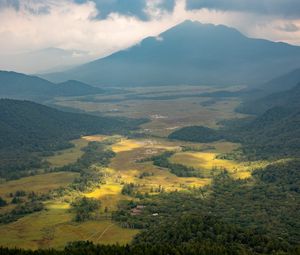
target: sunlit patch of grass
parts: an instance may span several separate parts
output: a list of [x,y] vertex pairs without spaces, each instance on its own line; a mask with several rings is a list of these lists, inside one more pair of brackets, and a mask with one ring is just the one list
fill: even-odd
[[171,157],[170,161],[174,163],[182,164],[193,167],[197,169],[204,170],[205,174],[209,174],[213,169],[226,169],[231,173],[233,177],[238,178],[249,178],[251,175],[251,170],[260,165],[260,162],[254,162],[250,163],[244,162],[239,162],[231,160],[219,159],[217,157],[218,153],[210,152],[181,152],[177,153]]
[[104,140],[106,137],[107,139],[107,136],[101,135],[93,135],[89,136],[84,136],[81,138],[89,142],[95,141],[96,142],[100,142]]
[[129,151],[134,149],[139,148],[143,146],[143,142],[138,141],[136,140],[126,139],[122,139],[121,141],[117,143],[112,146],[112,150],[116,153],[122,152],[125,151]]

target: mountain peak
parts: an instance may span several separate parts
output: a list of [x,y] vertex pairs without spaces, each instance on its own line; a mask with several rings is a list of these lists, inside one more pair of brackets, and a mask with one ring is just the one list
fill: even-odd
[[212,85],[227,85],[260,84],[272,78],[275,72],[282,74],[299,65],[300,47],[280,44],[264,40],[248,38],[237,30],[223,25],[203,24],[197,21],[186,20],[156,37],[148,37],[139,44],[125,50],[117,52],[107,57],[89,63],[63,73],[48,75],[44,77],[57,81],[69,79],[74,79],[95,85],[112,86],[171,85],[182,84],[197,85],[201,84]]

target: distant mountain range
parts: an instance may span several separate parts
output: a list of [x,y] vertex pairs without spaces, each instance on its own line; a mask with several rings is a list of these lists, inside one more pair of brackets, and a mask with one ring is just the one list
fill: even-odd
[[300,67],[300,47],[294,46],[284,43],[277,43],[265,40],[248,38],[236,30],[222,25],[218,26],[189,21],[185,21],[161,34],[157,37],[151,37],[144,39],[141,43],[130,48],[113,54],[109,56],[60,73],[51,73],[42,77],[58,82],[69,79],[73,79],[99,86],[128,86],[151,85],[178,85],[182,84],[201,85],[234,85],[239,84],[253,85],[262,84],[275,77]]
[[55,97],[64,96],[81,96],[86,95],[103,93],[104,91],[102,89],[91,86],[84,83],[73,80],[70,80],[59,84],[55,84],[44,79],[34,76],[29,76],[24,74],[12,72],[0,71],[0,98],[28,99],[38,101],[42,101],[46,99]]

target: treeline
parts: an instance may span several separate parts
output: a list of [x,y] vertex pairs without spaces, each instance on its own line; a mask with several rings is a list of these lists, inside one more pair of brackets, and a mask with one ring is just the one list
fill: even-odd
[[[119,210],[112,217],[124,227],[130,227],[146,229],[134,239],[134,245],[152,245],[163,244],[176,246],[176,245],[200,243],[204,241],[213,245],[234,248],[231,254],[293,254],[294,250],[299,249],[300,237],[300,189],[300,160],[270,165],[264,169],[254,171],[253,179],[241,180],[233,180],[226,171],[215,177],[211,186],[187,192],[162,193],[156,196],[146,197],[138,201],[119,204]],[[138,215],[130,212],[138,205],[142,205],[143,210]]]
[[17,175],[23,176],[26,170],[42,168],[46,166],[46,162],[41,159],[41,156],[53,151],[71,147],[73,145],[69,141],[80,137],[84,135],[100,133],[103,134],[125,134],[137,128],[140,124],[146,121],[113,117],[101,117],[84,114],[63,112],[55,109],[28,101],[24,101],[1,99],[0,102],[0,177],[11,179],[17,177]]
[[[52,250],[39,250],[35,251],[19,249],[0,248],[0,254],[3,255],[80,255],[84,254],[89,255],[159,255],[209,255],[255,255],[258,254],[250,250],[247,250],[238,245],[237,246],[231,245],[223,245],[207,241],[204,241],[192,243],[184,243],[179,246],[164,244],[146,245],[128,245],[124,246],[116,245],[94,245],[93,243],[86,241],[70,243],[65,249],[60,251],[51,249]],[[289,255],[298,255],[300,251],[300,248],[296,248],[289,251]],[[285,253],[278,253],[274,252],[273,255],[281,255]]]
[[92,198],[82,197],[83,198],[78,198],[73,202],[71,204],[72,209],[70,210],[73,211],[75,214],[75,221],[80,222],[93,219],[95,214],[96,210],[100,209],[101,203],[101,201]]
[[154,166],[157,166],[169,169],[171,173],[172,173],[179,177],[203,177],[200,172],[200,170],[180,164],[170,162],[169,159],[176,152],[171,151],[167,151],[159,155],[155,156],[142,160],[143,161],[153,161]]
[[191,127],[186,127],[173,132],[169,136],[170,139],[175,139],[188,141],[195,142],[207,143],[216,141],[220,140],[224,138],[222,134],[219,132],[215,130],[206,127],[200,126],[189,126]]

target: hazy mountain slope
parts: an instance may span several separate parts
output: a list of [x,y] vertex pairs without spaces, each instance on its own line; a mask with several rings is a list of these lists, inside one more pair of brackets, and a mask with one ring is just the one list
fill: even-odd
[[60,83],[56,86],[55,90],[58,95],[65,96],[78,96],[96,94],[102,93],[105,91],[103,90],[90,85],[74,80],[68,80],[68,81],[61,83]]
[[139,44],[126,50],[118,52],[109,56],[61,73],[50,74],[44,77],[56,81],[74,79],[97,85],[107,86],[112,85],[120,86],[143,85],[208,84],[214,85],[241,84],[261,84],[274,77],[274,73],[282,74],[299,67],[300,47],[293,46],[283,43],[276,43],[265,40],[247,38],[236,30],[225,26],[217,26],[196,22],[186,21],[166,31],[156,38],[152,37],[146,38]]
[[12,72],[0,71],[0,98],[30,99],[37,100],[42,100],[48,98],[59,96],[76,96],[103,93],[103,90],[86,84],[75,81],[69,81],[59,84],[55,84],[48,81],[35,76],[31,76],[19,73]]
[[300,110],[300,82],[298,85],[291,89],[286,91],[278,92],[271,94],[261,98],[245,102],[237,109],[241,112],[251,114],[261,114],[269,109],[270,109],[274,107],[285,107],[291,109]]
[[300,83],[300,68],[298,69],[296,69],[291,72],[285,74],[279,77],[277,77],[262,85],[261,88],[267,92],[271,91],[272,92],[282,91],[287,90],[293,88],[296,84]]

